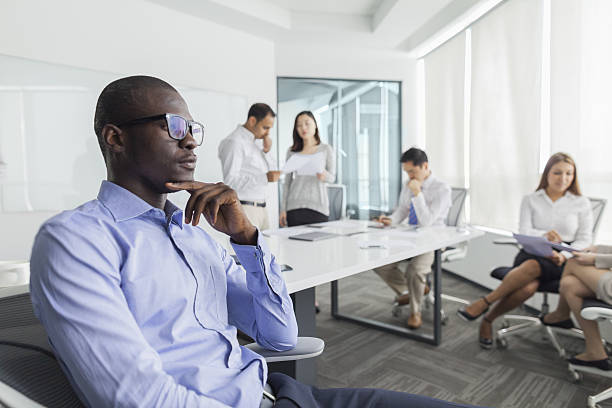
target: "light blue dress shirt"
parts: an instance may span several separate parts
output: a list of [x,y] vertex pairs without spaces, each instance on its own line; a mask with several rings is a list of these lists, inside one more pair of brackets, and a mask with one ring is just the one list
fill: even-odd
[[73,386],[83,401],[90,407],[259,407],[268,367],[262,357],[238,344],[236,337],[236,326],[265,347],[274,350],[287,350],[296,346],[297,326],[291,300],[288,294],[278,265],[260,235],[256,246],[233,245],[244,269],[236,265],[231,256],[202,229],[183,223],[183,212],[167,200],[164,211],[153,207],[130,192],[110,182],[103,181],[97,199],[53,217],[42,226],[35,240],[31,258],[31,295],[35,313],[44,325],[52,346]]

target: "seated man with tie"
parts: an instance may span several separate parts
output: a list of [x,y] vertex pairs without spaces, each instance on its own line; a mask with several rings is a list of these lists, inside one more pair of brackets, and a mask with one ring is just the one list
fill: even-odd
[[[379,217],[378,221],[386,225],[396,225],[406,221],[416,227],[439,225],[444,225],[451,205],[451,189],[447,184],[435,178],[430,170],[427,156],[425,152],[417,148],[411,148],[402,154],[401,161],[403,170],[408,174],[409,180],[402,189],[397,208],[390,217],[384,216]],[[410,304],[411,313],[407,321],[407,326],[412,329],[418,329],[422,323],[420,308],[425,288],[425,275],[430,272],[434,257],[434,252],[428,252],[408,260],[404,271],[403,265],[399,262],[375,269],[376,273],[397,293],[397,300],[399,304]]]

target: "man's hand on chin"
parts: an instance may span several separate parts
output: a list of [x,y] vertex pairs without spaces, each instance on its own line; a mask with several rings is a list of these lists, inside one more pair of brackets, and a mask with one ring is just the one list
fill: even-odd
[[169,182],[164,185],[172,191],[186,190],[191,196],[185,206],[185,223],[197,226],[200,220],[200,215],[204,216],[210,225],[217,230],[230,236],[235,243],[242,245],[255,245],[257,241],[257,230],[248,219],[238,199],[236,192],[228,186],[222,183],[205,183],[197,181],[184,181],[180,182]]

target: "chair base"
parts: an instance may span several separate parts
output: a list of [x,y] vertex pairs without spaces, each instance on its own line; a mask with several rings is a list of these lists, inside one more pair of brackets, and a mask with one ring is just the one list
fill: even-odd
[[[572,376],[573,381],[577,383],[581,381],[583,377],[582,373],[587,373],[605,377],[608,378],[612,378],[612,371],[605,371],[590,367],[570,364],[568,364],[568,369]],[[587,408],[597,408],[599,407],[598,403],[612,398],[612,386],[598,394],[587,397]]]
[[[496,340],[499,348],[506,348],[508,345],[507,338],[518,333],[522,333],[542,328],[546,336],[555,348],[558,354],[562,358],[566,358],[567,353],[559,341],[555,332],[552,327],[543,325],[539,318],[535,317],[518,315],[505,315],[503,318],[502,328],[496,332]],[[518,324],[510,325],[509,321],[518,321]],[[557,329],[566,332],[570,332],[570,330],[564,329]],[[579,336],[578,334],[574,334],[575,336]]]

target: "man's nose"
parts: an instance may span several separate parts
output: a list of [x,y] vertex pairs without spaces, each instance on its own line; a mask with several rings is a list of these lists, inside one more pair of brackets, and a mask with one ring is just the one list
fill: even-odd
[[183,148],[185,148],[191,150],[195,149],[198,145],[195,139],[189,131],[186,136],[181,140],[179,142],[179,146]]

